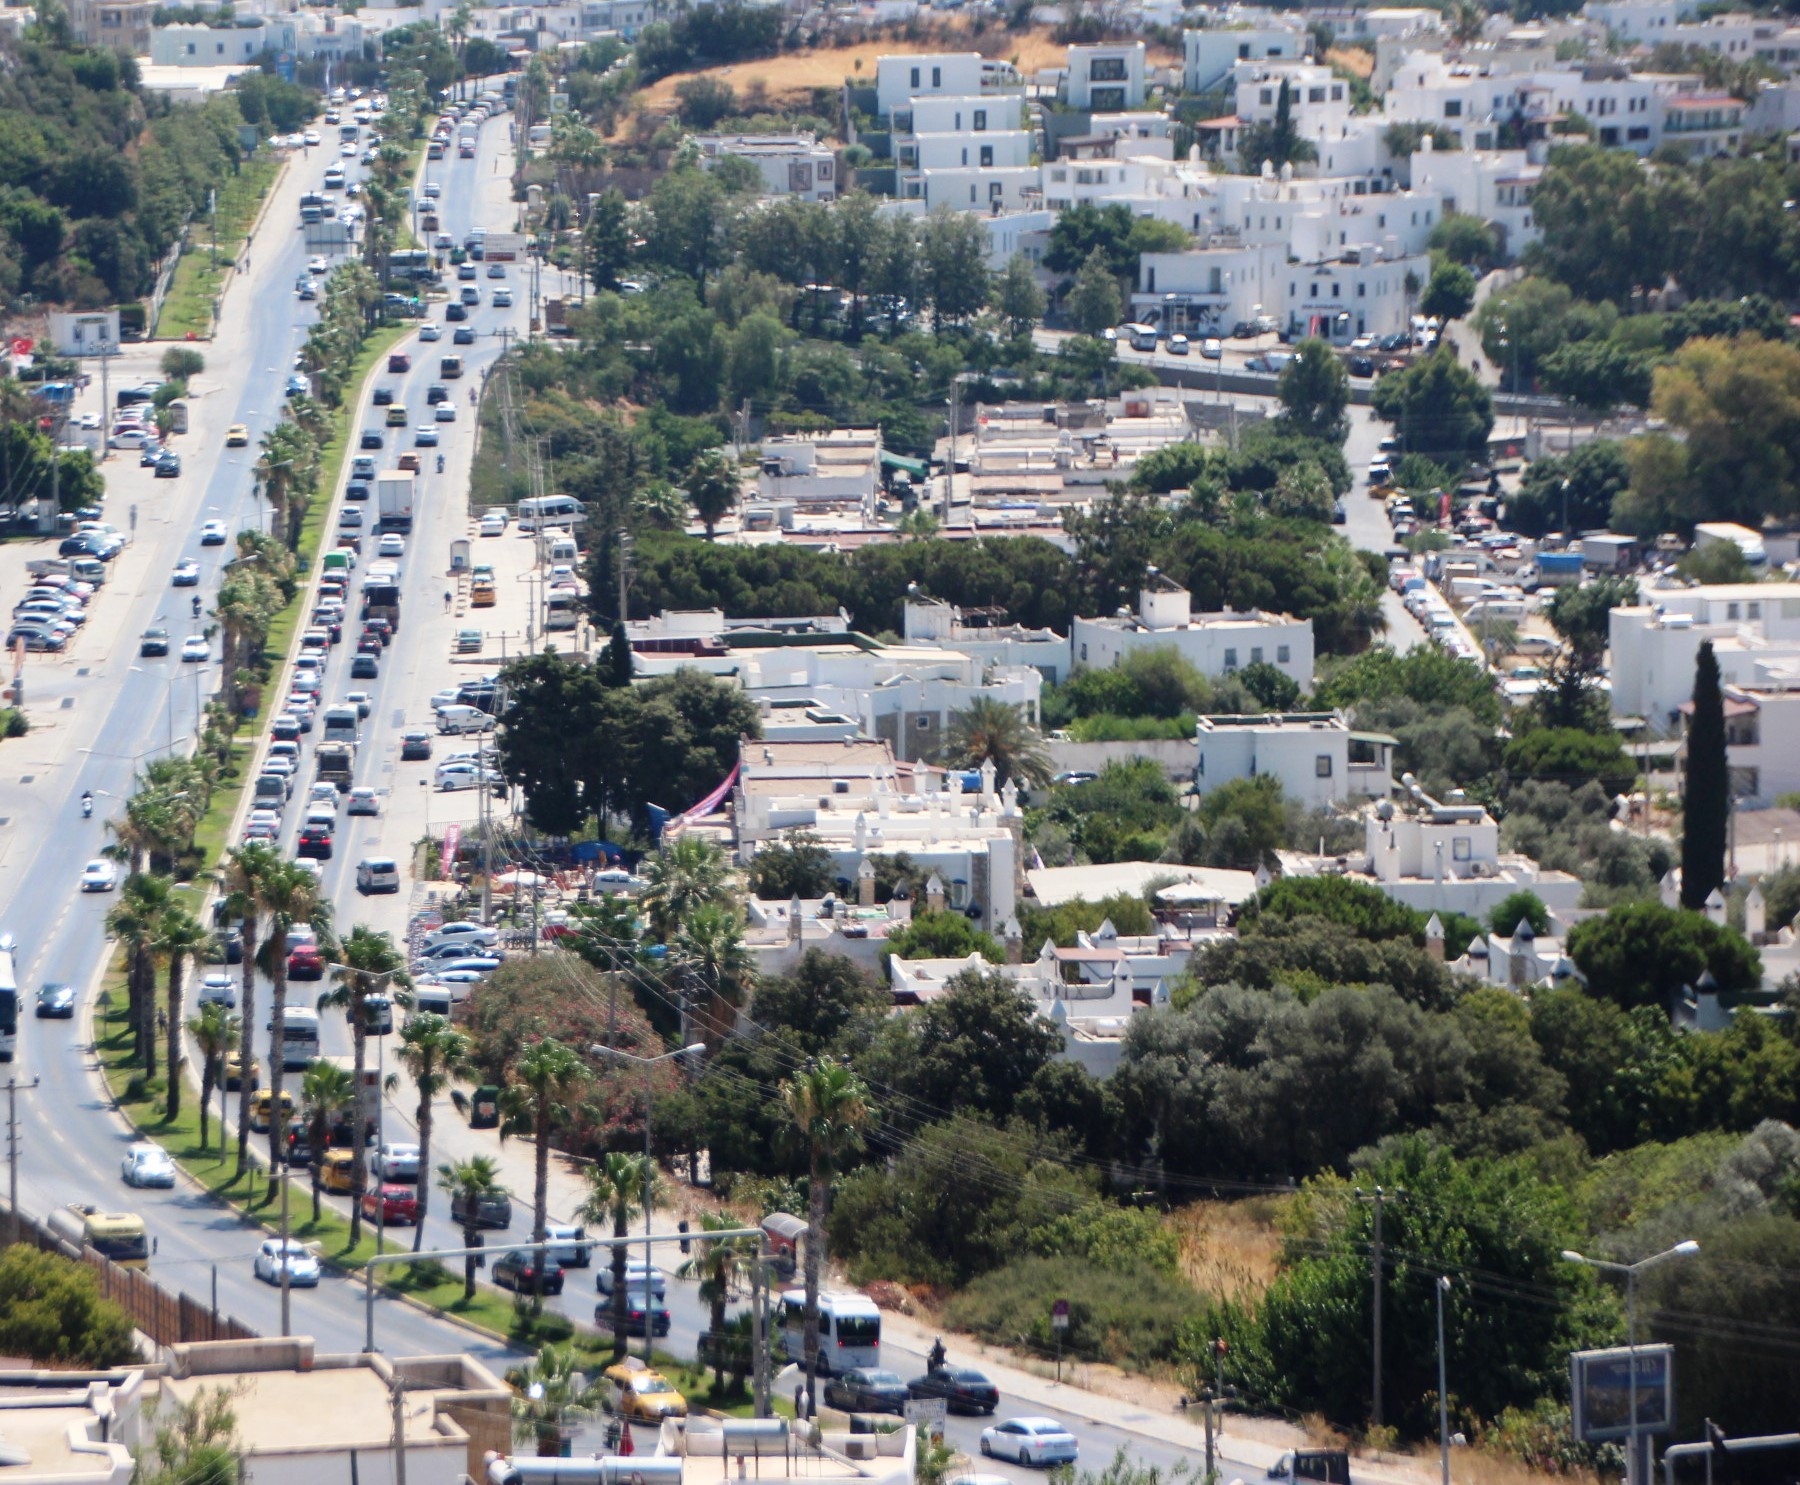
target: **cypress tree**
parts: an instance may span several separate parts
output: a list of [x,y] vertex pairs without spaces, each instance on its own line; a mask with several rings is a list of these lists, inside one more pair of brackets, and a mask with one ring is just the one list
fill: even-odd
[[615,622],[608,650],[606,684],[616,687],[629,685],[632,680],[634,663],[630,644],[623,624]]
[[1688,725],[1682,849],[1682,906],[1699,911],[1712,891],[1724,883],[1728,823],[1731,804],[1724,710],[1719,668],[1710,641],[1704,641],[1698,651],[1691,718]]

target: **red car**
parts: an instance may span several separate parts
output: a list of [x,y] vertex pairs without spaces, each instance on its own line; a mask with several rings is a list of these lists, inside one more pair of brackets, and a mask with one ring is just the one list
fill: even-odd
[[288,955],[288,977],[293,980],[323,980],[324,961],[317,943],[308,943],[295,946]]
[[395,352],[388,355],[387,366],[388,371],[392,373],[404,373],[410,369],[410,355],[403,352]]
[[361,1201],[365,1219],[378,1221],[384,1225],[416,1224],[418,1220],[417,1189],[411,1186],[387,1183],[381,1186],[378,1193],[374,1190],[364,1191]]

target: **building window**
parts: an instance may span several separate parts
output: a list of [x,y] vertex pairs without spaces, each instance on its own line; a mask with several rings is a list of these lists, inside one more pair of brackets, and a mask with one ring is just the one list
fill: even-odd
[[932,69],[932,85],[933,89],[941,88],[941,68],[934,66]]
[[1740,604],[1737,602],[1729,602],[1727,605],[1727,621],[1736,621],[1740,619]]
[[979,148],[979,163],[982,168],[992,168],[994,161],[993,147],[984,145]]
[[1098,81],[1113,82],[1126,80],[1127,76],[1126,60],[1122,57],[1092,58],[1089,69],[1089,82]]
[[915,718],[915,726],[920,730],[928,730],[932,724],[932,719],[927,715],[921,715]]
[[1315,776],[1319,778],[1329,778],[1333,776],[1333,760],[1330,754],[1316,755],[1315,764]]
[[1746,612],[1747,618],[1751,621],[1759,621],[1761,617],[1761,603],[1757,601],[1752,601],[1747,604]]
[[1325,100],[1325,90],[1322,86],[1318,87],[1310,88],[1308,92],[1308,103],[1323,103]]
[[1227,648],[1224,652],[1224,669],[1228,672],[1234,671],[1238,664],[1236,648]]
[[985,131],[987,127],[987,110],[976,110],[973,115],[973,127],[975,131]]
[[919,87],[921,82],[921,70],[917,67],[910,68],[910,85],[915,88]]
[[1457,118],[1461,116],[1462,110],[1462,100],[1446,100],[1444,107],[1444,117],[1449,118]]
[[1084,642],[1081,647],[1081,660],[1085,663],[1088,659],[1088,645]]
[[1286,664],[1290,663],[1291,650],[1289,645],[1283,645],[1277,646],[1277,664]]
[[1455,837],[1453,841],[1453,859],[1460,862],[1465,862],[1472,859],[1472,842],[1470,837]]
[[1260,646],[1254,646],[1251,651],[1251,664],[1259,664],[1263,663],[1263,648]]

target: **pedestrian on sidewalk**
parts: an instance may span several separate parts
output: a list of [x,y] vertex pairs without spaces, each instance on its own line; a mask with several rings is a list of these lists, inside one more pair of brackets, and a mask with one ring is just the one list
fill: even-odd
[[444,597],[444,604],[445,612],[449,612],[452,606],[453,600],[452,591],[446,590]]

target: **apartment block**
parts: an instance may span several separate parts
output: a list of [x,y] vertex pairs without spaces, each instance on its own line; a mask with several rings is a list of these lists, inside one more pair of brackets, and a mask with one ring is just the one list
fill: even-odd
[[764,197],[789,196],[808,201],[829,202],[836,198],[840,184],[836,153],[818,141],[809,130],[789,135],[708,135],[695,138],[704,160],[714,162],[728,156],[747,160],[759,170],[764,182]]
[[1314,644],[1311,620],[1259,612],[1192,612],[1189,591],[1160,574],[1153,574],[1140,594],[1137,614],[1073,619],[1071,639],[1073,669],[1114,667],[1129,654],[1171,648],[1207,676],[1229,674],[1255,663],[1269,663],[1305,689],[1313,684]]
[[1313,809],[1334,806],[1353,799],[1386,798],[1393,790],[1392,760],[1397,741],[1389,735],[1353,730],[1341,712],[1246,715],[1213,715],[1197,718],[1195,786],[1203,794],[1234,780],[1273,776],[1281,785],[1284,797],[1300,801]]
[[1273,18],[1262,24],[1247,22],[1203,29],[1186,29],[1183,33],[1183,84],[1187,92],[1201,93],[1223,88],[1231,81],[1233,70],[1239,62],[1303,60],[1310,54],[1310,39],[1304,27],[1293,20]]
[[1063,81],[1063,100],[1070,108],[1079,112],[1116,112],[1143,107],[1146,95],[1146,45],[1142,42],[1120,45],[1072,45],[1068,48],[1066,69]]

